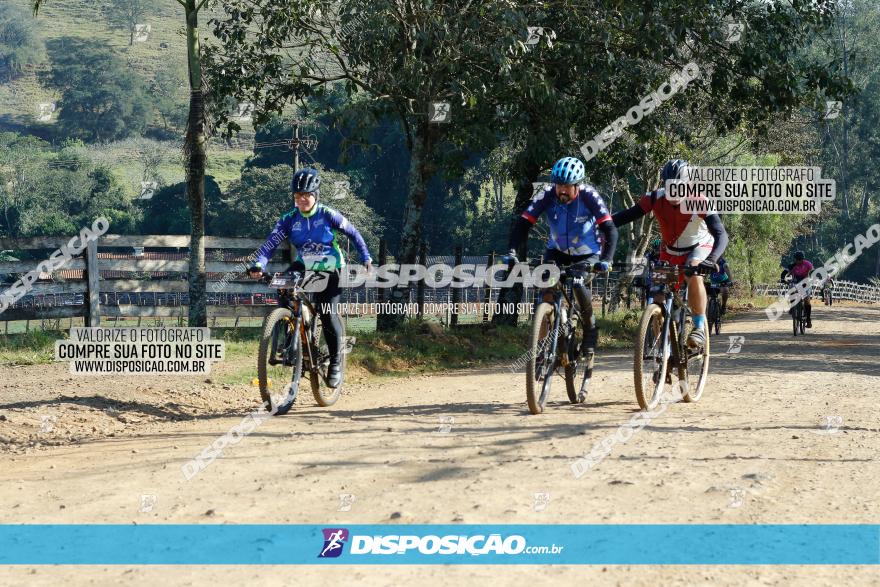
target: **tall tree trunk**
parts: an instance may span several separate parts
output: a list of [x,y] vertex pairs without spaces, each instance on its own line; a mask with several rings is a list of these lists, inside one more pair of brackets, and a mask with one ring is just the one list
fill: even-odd
[[[404,210],[403,225],[400,248],[395,260],[398,264],[413,264],[417,262],[419,246],[422,236],[422,212],[427,196],[427,185],[432,173],[432,166],[430,162],[433,136],[430,124],[426,120],[414,126],[411,154],[411,161],[408,176],[408,200]],[[409,285],[402,287],[393,287],[389,293],[389,302],[398,307],[390,313],[379,313],[377,317],[377,331],[387,331],[396,329],[403,323],[405,316],[400,305],[407,302],[409,298]]]
[[187,44],[190,90],[190,102],[185,143],[187,190],[187,197],[190,209],[191,229],[189,272],[189,302],[188,323],[190,327],[207,327],[206,306],[206,281],[205,268],[204,225],[205,211],[204,207],[206,151],[207,142],[205,106],[198,34],[198,11],[194,0],[186,0]]
[[860,206],[859,215],[860,218],[866,218],[868,214],[869,197],[874,191],[873,185],[869,185],[869,181],[865,181],[863,185],[863,196],[862,201]]
[[[850,205],[849,190],[850,186],[849,177],[849,140],[848,101],[844,101],[842,107],[840,116],[842,120],[843,132],[843,151],[840,169],[840,176],[843,189],[842,191],[845,219],[850,220]],[[847,16],[846,7],[842,12],[841,40],[842,48],[843,75],[847,78],[849,77],[849,67],[847,47]]]

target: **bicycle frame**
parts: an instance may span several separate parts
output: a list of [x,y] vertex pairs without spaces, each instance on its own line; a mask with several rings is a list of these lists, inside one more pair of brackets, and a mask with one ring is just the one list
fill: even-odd
[[[569,363],[568,352],[558,353],[558,344],[562,317],[563,301],[567,303],[568,307],[573,309],[578,302],[573,290],[575,277],[567,274],[563,271],[558,282],[552,286],[553,292],[554,320],[549,336],[548,344],[550,352],[546,359],[549,366],[546,378],[553,374],[557,366],[567,367]],[[570,332],[572,324],[572,313],[570,310],[567,314],[566,330],[565,334],[566,338],[573,333],[576,337],[576,333]],[[557,358],[560,363],[557,365]]]
[[[671,344],[671,352],[674,365],[678,367],[686,366],[688,357],[682,350],[680,335],[684,332],[688,310],[687,304],[688,290],[686,283],[683,289],[676,279],[680,271],[684,271],[678,266],[675,273],[676,281],[671,288],[669,283],[655,283],[652,287],[648,297],[648,303],[654,303],[654,296],[663,293],[665,302],[661,306],[663,318],[661,343],[664,350],[667,346]],[[675,335],[675,345],[670,339]]]
[[[279,301],[278,305],[291,311],[292,316],[288,320],[291,325],[291,329],[298,334],[303,350],[303,358],[306,368],[310,371],[315,371],[318,366],[318,351],[312,343],[318,318],[318,313],[315,307],[302,293],[302,288],[308,284],[308,279],[294,278],[293,288],[278,288]],[[307,331],[302,311],[303,304],[312,318]],[[272,355],[269,359],[269,364],[275,364],[279,362],[275,357],[275,352],[277,348],[275,339],[273,340]],[[285,342],[285,346],[290,343]]]

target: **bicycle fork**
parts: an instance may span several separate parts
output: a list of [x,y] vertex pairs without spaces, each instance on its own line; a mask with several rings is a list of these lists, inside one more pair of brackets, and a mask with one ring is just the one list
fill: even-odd
[[[277,365],[281,364],[287,366],[291,365],[291,358],[289,355],[291,348],[290,341],[291,334],[295,329],[297,322],[297,318],[295,315],[293,319],[285,318],[279,325],[283,324],[283,328],[276,327],[272,332],[271,351],[267,361],[271,365]],[[289,327],[293,322],[294,328]],[[279,358],[279,351],[281,356]]]
[[[544,364],[545,378],[549,378],[556,368],[559,333],[559,329],[561,324],[561,313],[562,307],[560,301],[554,302],[554,319],[550,330],[546,342],[548,348],[539,350],[542,353],[547,350],[549,352],[545,356]],[[564,365],[567,364],[567,353],[563,359],[559,362]]]

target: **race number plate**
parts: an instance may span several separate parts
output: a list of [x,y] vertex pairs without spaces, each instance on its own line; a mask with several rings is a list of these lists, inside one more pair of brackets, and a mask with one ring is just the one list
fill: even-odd
[[270,287],[281,289],[288,289],[293,287],[294,280],[289,277],[283,276],[274,276],[270,284]]

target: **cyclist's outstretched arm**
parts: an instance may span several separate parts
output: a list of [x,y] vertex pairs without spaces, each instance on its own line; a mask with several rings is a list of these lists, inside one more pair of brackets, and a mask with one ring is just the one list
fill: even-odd
[[596,223],[596,228],[602,233],[603,239],[603,247],[600,256],[600,262],[611,263],[615,252],[618,239],[618,232],[611,215],[603,199],[598,192],[594,190],[587,191],[585,203],[595,219]]
[[514,252],[519,250],[520,246],[526,242],[529,230],[535,224],[542,213],[551,205],[553,197],[550,188],[546,188],[543,192],[535,196],[514,224],[511,233],[509,241],[509,249]]
[[612,263],[618,240],[618,231],[613,221],[609,218],[597,226],[603,236],[603,246],[600,258],[600,261],[610,263]]
[[648,213],[639,203],[629,208],[621,211],[619,211],[612,216],[613,223],[616,228],[633,222],[646,215]]
[[263,269],[267,268],[272,255],[281,242],[288,238],[290,229],[288,220],[290,216],[283,216],[276,224],[264,243],[258,250],[258,254],[254,264],[255,268]]
[[516,220],[512,229],[508,243],[508,247],[510,251],[518,251],[521,245],[527,241],[529,231],[534,224],[522,217],[521,217]]
[[354,241],[362,263],[369,264],[372,260],[365,241],[359,231],[338,211],[333,210],[329,211],[329,222],[331,227],[338,230]]
[[709,214],[705,219],[708,230],[714,239],[713,248],[705,262],[717,263],[718,259],[722,256],[727,247],[729,240],[726,230],[717,214]]

